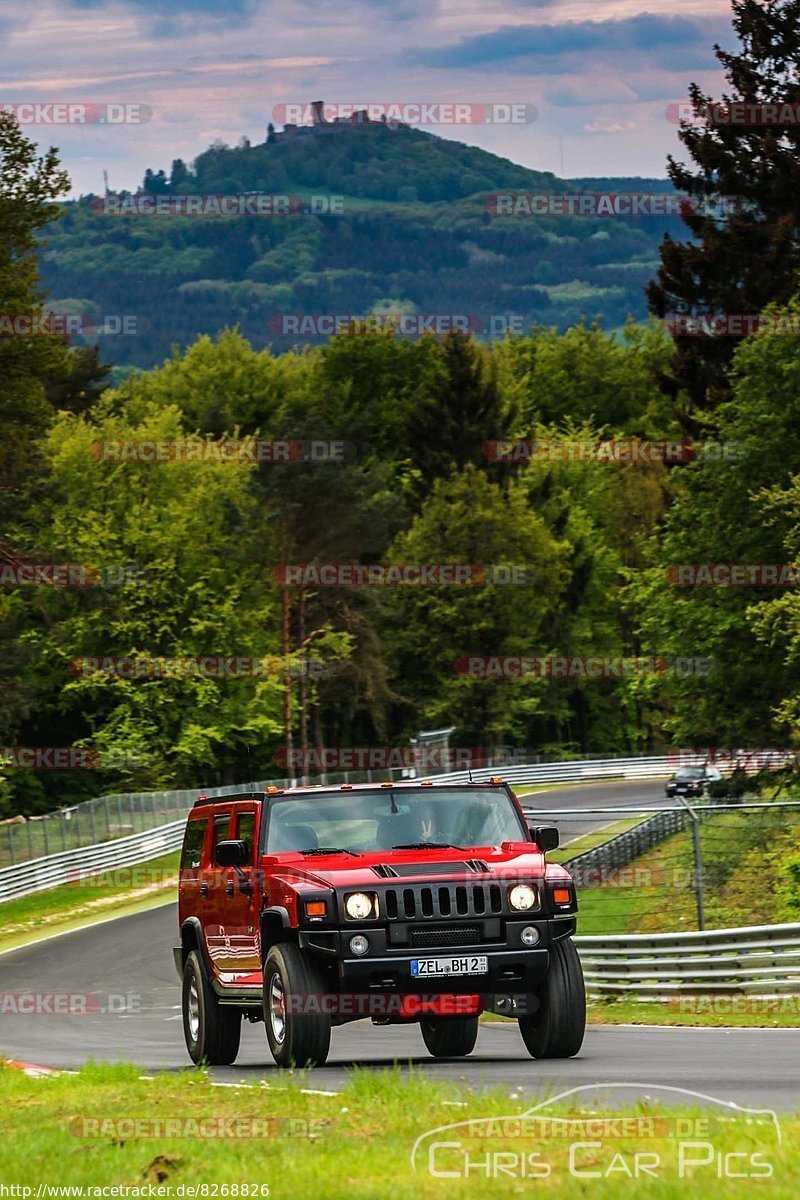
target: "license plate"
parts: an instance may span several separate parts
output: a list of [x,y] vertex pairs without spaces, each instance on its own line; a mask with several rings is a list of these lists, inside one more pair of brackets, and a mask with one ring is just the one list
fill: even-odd
[[417,959],[411,960],[411,976],[416,977],[441,977],[459,975],[465,975],[484,974],[488,973],[488,956],[475,956]]

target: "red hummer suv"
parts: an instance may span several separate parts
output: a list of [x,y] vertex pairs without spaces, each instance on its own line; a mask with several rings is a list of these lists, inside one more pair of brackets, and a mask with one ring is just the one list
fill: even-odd
[[516,1017],[526,1047],[533,1057],[570,1057],[580,1050],[585,1027],[585,996],[581,967],[573,944],[577,907],[574,884],[565,868],[545,861],[545,852],[558,844],[557,829],[528,827],[514,792],[498,778],[486,783],[405,782],[398,784],[303,787],[197,800],[187,821],[180,866],[179,901],[180,944],[173,951],[182,983],[183,1024],[188,1051],[194,1063],[229,1064],[237,1058],[242,1020],[264,1021],[271,1051],[279,1066],[324,1064],[329,1051],[332,1026],[367,1017],[377,1023],[418,1022],[426,1047],[436,1058],[466,1055],[474,1049],[481,1011]]

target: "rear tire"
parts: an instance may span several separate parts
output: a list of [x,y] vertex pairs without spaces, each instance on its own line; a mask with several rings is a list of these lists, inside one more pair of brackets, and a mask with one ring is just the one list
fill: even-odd
[[565,1058],[574,1056],[579,1052],[584,1038],[586,1014],[585,988],[580,960],[571,938],[562,938],[552,945],[548,970],[540,989],[536,995],[539,1001],[539,1009],[533,1014],[519,1019],[520,1033],[531,1056],[537,1058]]
[[430,1054],[436,1058],[445,1058],[462,1057],[470,1054],[475,1046],[478,1034],[479,1020],[477,1016],[460,1018],[424,1018],[419,1022],[424,1043]]
[[235,1061],[239,1049],[241,1030],[241,1012],[235,1008],[222,1006],[205,975],[198,951],[192,951],[186,961],[183,974],[182,1003],[184,1036],[190,1057],[195,1064],[228,1065]]
[[329,1013],[307,1009],[321,1006],[321,1001],[328,990],[316,967],[298,947],[290,942],[272,946],[265,961],[263,977],[263,996],[264,1018],[269,1046],[277,1065],[281,1067],[319,1066],[324,1064],[329,1053],[331,1034],[331,1017]]

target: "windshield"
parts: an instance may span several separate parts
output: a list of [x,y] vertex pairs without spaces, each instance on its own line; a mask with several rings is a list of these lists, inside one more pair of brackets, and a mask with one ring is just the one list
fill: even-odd
[[676,772],[675,777],[677,779],[699,779],[703,777],[705,773],[704,768],[683,768]]
[[503,788],[408,789],[342,792],[322,791],[296,798],[276,799],[270,803],[264,852],[311,851],[324,847],[358,851],[388,850],[401,845],[444,843],[458,847],[497,845],[505,841],[529,840],[526,829],[515,806]]

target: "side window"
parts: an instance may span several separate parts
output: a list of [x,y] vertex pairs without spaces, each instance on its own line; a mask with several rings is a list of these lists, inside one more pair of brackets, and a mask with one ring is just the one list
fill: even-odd
[[248,848],[248,857],[252,862],[254,841],[255,821],[255,812],[242,812],[237,815],[236,822],[236,828],[235,839],[246,841]]
[[203,845],[208,820],[201,818],[187,821],[180,861],[180,870],[186,870],[198,868],[201,862]]
[[211,866],[216,866],[216,861],[215,857],[216,847],[219,842],[227,839],[230,820],[230,811],[216,814],[214,817],[212,833],[212,840],[210,850],[210,862]]

